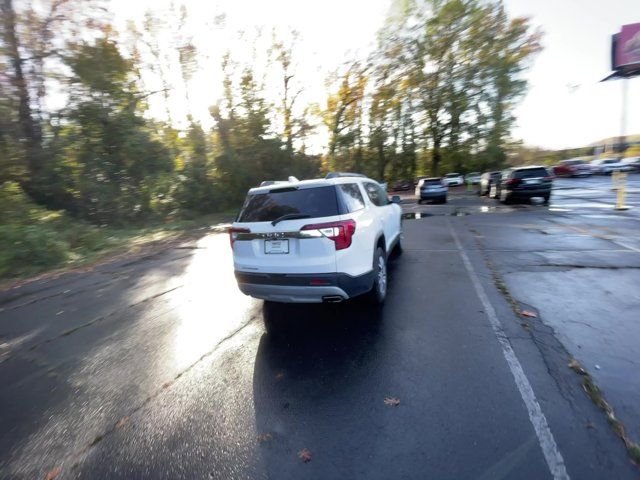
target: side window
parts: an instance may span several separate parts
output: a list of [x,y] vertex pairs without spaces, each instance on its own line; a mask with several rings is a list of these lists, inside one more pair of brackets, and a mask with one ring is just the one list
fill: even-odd
[[353,183],[354,184],[342,184],[337,186],[341,194],[341,197],[348,212],[353,212],[364,208],[365,204],[360,190],[357,184]]
[[368,182],[364,184],[365,190],[369,198],[374,205],[379,206],[384,206],[388,204],[388,199],[385,191],[380,185]]

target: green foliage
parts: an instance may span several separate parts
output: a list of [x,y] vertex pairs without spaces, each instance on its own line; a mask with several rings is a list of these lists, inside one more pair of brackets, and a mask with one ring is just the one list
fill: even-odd
[[100,249],[104,244],[98,228],[73,220],[63,212],[52,212],[37,205],[30,200],[16,182],[6,182],[0,186],[0,249],[0,278],[36,272],[42,269],[60,265],[72,259],[79,253]]

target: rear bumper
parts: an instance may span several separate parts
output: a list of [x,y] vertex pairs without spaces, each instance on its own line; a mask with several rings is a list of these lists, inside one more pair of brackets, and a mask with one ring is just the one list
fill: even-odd
[[279,274],[244,272],[236,271],[235,273],[239,288],[245,294],[253,297],[276,302],[295,303],[319,303],[327,301],[327,297],[339,297],[344,300],[354,297],[367,292],[373,287],[374,274],[373,270],[360,276],[351,276],[343,273],[321,274]]
[[507,190],[508,195],[513,198],[524,198],[539,197],[543,197],[550,196],[551,192],[551,188],[546,188],[542,189],[538,189],[518,190]]
[[442,199],[446,198],[447,194],[447,192],[437,192],[421,191],[420,194],[420,198],[421,200]]

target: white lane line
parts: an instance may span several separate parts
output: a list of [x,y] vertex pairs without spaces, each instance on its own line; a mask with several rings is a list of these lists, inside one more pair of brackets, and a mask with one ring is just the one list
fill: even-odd
[[640,249],[639,249],[627,244],[624,242],[617,240],[611,240],[612,242],[613,243],[624,248],[635,252],[640,253]]
[[545,416],[537,400],[530,384],[515,353],[512,348],[501,323],[481,284],[479,279],[449,219],[447,219],[447,223],[470,279],[483,306],[494,333],[502,349],[503,354],[513,376],[518,389],[528,412],[529,417],[537,436],[541,449],[554,480],[570,480],[563,458],[558,448]]

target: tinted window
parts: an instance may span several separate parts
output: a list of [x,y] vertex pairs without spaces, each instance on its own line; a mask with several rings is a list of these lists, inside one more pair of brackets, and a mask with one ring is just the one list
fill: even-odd
[[513,178],[521,179],[526,178],[543,177],[548,176],[547,170],[543,168],[534,168],[530,169],[517,170],[514,172]]
[[332,185],[314,188],[300,189],[274,189],[268,192],[248,196],[238,218],[238,222],[253,222],[272,221],[284,215],[291,214],[300,214],[312,217],[338,216],[339,212],[335,189]]
[[345,210],[348,212],[353,212],[364,208],[365,204],[360,190],[357,184],[344,184],[336,186],[341,193],[341,197],[345,205]]
[[380,185],[367,182],[364,186],[368,196],[372,203],[377,206],[383,206],[388,204],[388,199],[385,191]]
[[457,173],[448,173],[450,174],[446,174],[447,179],[448,178],[452,178],[457,177],[460,175]]
[[423,184],[423,185],[428,186],[440,186],[441,184],[441,180],[437,179],[432,179],[434,180],[429,179],[431,180],[425,180]]

